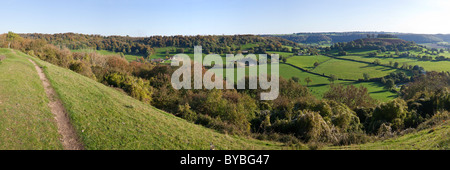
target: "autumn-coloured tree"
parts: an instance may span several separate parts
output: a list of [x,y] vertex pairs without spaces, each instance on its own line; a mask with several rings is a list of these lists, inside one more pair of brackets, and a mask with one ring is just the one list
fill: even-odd
[[374,99],[370,97],[369,93],[366,87],[360,86],[359,88],[352,85],[344,87],[343,85],[330,84],[330,90],[325,93],[324,96],[325,99],[333,100],[345,104],[353,110],[359,107],[373,107],[375,103],[376,103]]

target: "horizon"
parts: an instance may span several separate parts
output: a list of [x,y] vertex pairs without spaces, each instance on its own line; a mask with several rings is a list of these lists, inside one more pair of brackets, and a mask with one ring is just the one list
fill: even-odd
[[18,34],[46,34],[50,35],[59,34],[74,34],[91,35],[102,36],[106,37],[117,36],[121,36],[125,37],[126,36],[135,38],[139,38],[157,36],[224,36],[245,35],[252,35],[256,36],[267,35],[281,35],[302,34],[318,34],[339,33],[374,33],[395,34],[405,34],[424,35],[450,35],[450,33],[443,34],[441,33],[431,34],[433,33],[418,33],[400,32],[396,32],[376,31],[341,31],[321,32],[300,32],[281,34],[207,34],[187,35],[176,34],[172,35],[160,35],[154,34],[156,35],[141,36],[121,35],[105,35],[93,33],[93,34],[88,33],[68,32],[45,33],[33,32],[19,32],[11,31],[11,30],[0,34],[7,34],[8,32],[12,32]]
[[51,34],[71,32],[75,33],[108,36],[116,35],[120,36],[145,37],[157,35],[165,36],[182,35],[237,35],[250,34],[254,35],[277,34],[340,32],[394,32],[420,34],[450,34],[450,24],[445,21],[445,17],[450,15],[450,11],[444,8],[450,6],[450,1],[440,0],[425,1],[417,0],[410,1],[402,0],[390,1],[386,0],[361,2],[354,0],[335,1],[327,0],[314,1],[308,0],[296,1],[292,0],[276,1],[265,0],[259,1],[252,0],[244,1],[233,0],[229,1],[218,1],[196,0],[182,1],[172,0],[166,1],[154,0],[149,2],[141,0],[128,1],[118,0],[101,0],[93,2],[85,0],[79,1],[66,1],[62,2],[51,0],[40,2],[25,0],[12,0],[4,3],[8,8],[0,11],[3,16],[11,16],[4,18],[4,24],[0,25],[0,32],[35,33]]

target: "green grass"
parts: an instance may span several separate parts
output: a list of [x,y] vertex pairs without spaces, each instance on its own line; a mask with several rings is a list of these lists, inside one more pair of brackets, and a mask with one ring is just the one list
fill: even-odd
[[314,69],[314,64],[315,62],[322,63],[327,61],[331,59],[331,58],[326,56],[320,55],[316,55],[318,56],[295,56],[288,59],[287,58],[287,63],[309,70]]
[[408,134],[401,136],[389,139],[383,141],[379,141],[358,145],[341,146],[337,147],[334,146],[323,149],[333,149],[356,150],[417,150],[450,150],[450,122],[446,122],[446,123],[439,125],[432,130],[428,129],[413,133]]
[[[389,52],[378,54],[377,57],[368,57],[368,53],[372,52],[376,52],[376,50],[350,50],[352,51],[348,51],[348,55],[346,56],[338,56],[341,58],[346,58],[360,61],[371,62],[375,61],[377,59],[383,64],[388,65],[391,60],[393,63],[398,62],[402,67],[403,63],[405,63],[413,66],[418,65],[424,68],[425,70],[430,71],[450,71],[450,61],[421,61],[417,59],[413,58],[401,58],[397,56],[396,56],[394,52]],[[414,55],[419,55],[423,56],[424,55],[436,57],[433,55],[428,55],[419,51],[410,50],[409,52]],[[438,55],[441,56],[450,57],[450,53],[446,52]],[[394,57],[392,58],[385,58],[381,56],[388,55],[393,53]]]
[[393,72],[400,72],[400,70],[394,69],[387,67],[370,64],[356,62],[336,59],[332,59],[320,65],[312,71],[321,74],[329,75],[333,74],[340,78],[349,79],[354,80],[363,79],[363,73],[368,73],[372,77],[383,77]]
[[274,54],[279,54],[281,59],[281,57],[287,57],[285,58],[290,57],[294,56],[294,54],[290,52],[285,52],[271,51],[269,51],[265,52],[269,55]]
[[416,59],[408,58],[402,58],[396,57],[392,58],[372,57],[362,56],[350,55],[348,56],[342,56],[342,58],[354,59],[355,60],[361,61],[372,62],[376,60],[377,59],[383,64],[387,65],[391,60],[394,64],[394,62],[398,62],[401,67],[403,63],[414,66],[417,65],[424,67],[425,70],[430,71],[450,71],[450,61],[420,61]]
[[53,115],[47,105],[49,101],[44,91],[44,88],[37,72],[31,62],[26,58],[17,56],[8,49],[0,49],[0,55],[4,55],[8,57],[0,65],[0,150],[6,149],[17,150],[46,150],[63,149],[59,140],[60,136],[57,131],[56,123]]
[[[172,56],[177,54],[178,53],[172,51],[177,49],[174,47],[164,47],[162,48],[155,48],[155,54],[151,55],[150,58],[151,59],[163,58],[164,60],[167,57]],[[169,51],[169,55],[166,54],[166,51]]]
[[[228,135],[219,133],[213,130],[197,125],[193,124],[134,99],[118,91],[71,71],[48,63],[35,58],[31,58],[43,67],[53,87],[60,97],[69,114],[70,119],[81,139],[87,149],[195,149],[210,150],[210,143],[213,143],[217,149],[282,149],[282,145],[278,143],[262,141],[247,138]],[[20,56],[25,59],[29,57],[20,52]]]
[[384,102],[397,98],[398,96],[397,94],[390,91],[385,88],[385,86],[380,83],[372,82],[346,82],[341,84],[346,85],[353,85],[356,87],[358,87],[363,86],[367,88],[370,96],[375,99],[379,101]]
[[[120,56],[120,53],[110,51],[106,50],[101,50],[85,49],[81,49],[77,50],[70,50],[73,52],[95,52],[102,55],[116,55]],[[125,59],[130,62],[132,61],[136,61],[138,57],[139,58],[144,56],[136,55],[128,54],[124,54]]]

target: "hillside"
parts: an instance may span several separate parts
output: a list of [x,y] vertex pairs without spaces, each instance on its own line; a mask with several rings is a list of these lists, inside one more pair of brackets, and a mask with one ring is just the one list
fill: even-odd
[[13,150],[50,149],[62,149],[62,146],[58,140],[59,136],[56,125],[49,108],[47,105],[48,101],[43,86],[35,69],[31,62],[27,61],[25,58],[16,56],[8,49],[0,49],[0,55],[6,56],[5,60],[1,61],[0,66],[0,150],[9,149]]
[[446,123],[437,126],[431,129],[427,129],[417,132],[408,134],[390,139],[359,145],[355,145],[336,147],[330,147],[325,149],[333,149],[356,150],[446,150],[450,149],[450,124],[447,120]]
[[394,35],[402,40],[411,41],[422,44],[423,43],[427,43],[450,42],[450,34],[418,34],[406,33],[384,32],[325,32],[321,33],[296,33],[292,34],[272,35],[261,35],[267,37],[277,37],[282,38],[293,41],[297,43],[308,44],[328,44],[340,42],[348,42],[359,39],[368,37],[366,35],[372,35],[387,34]]
[[134,99],[121,92],[64,68],[59,67],[26,55],[18,51],[13,53],[8,49],[0,49],[0,54],[8,57],[0,65],[0,78],[1,82],[0,91],[0,149],[63,149],[58,141],[59,135],[56,130],[56,125],[47,106],[48,101],[37,73],[32,64],[28,59],[32,59],[42,67],[50,82],[62,101],[64,106],[68,112],[71,122],[82,141],[86,149],[174,149],[194,149],[209,150],[211,142],[217,149],[282,149],[281,144],[261,141],[222,134],[198,125],[193,124]]
[[[56,123],[47,104],[49,100],[45,95],[44,88],[33,65],[28,59],[32,59],[43,68],[51,84],[59,96],[68,112],[71,122],[79,135],[86,149],[194,149],[209,150],[211,142],[218,149],[290,149],[279,143],[269,142],[218,133],[213,130],[191,123],[136,100],[121,92],[64,68],[59,67],[29,56],[21,52],[7,49],[0,49],[0,54],[7,57],[0,65],[0,120],[0,149],[63,149],[60,143]],[[371,142],[365,144],[322,148],[323,149],[438,149],[448,149],[450,127],[448,122],[431,128],[386,140]]]

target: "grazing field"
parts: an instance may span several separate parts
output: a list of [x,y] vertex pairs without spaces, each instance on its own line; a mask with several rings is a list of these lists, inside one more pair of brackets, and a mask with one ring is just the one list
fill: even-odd
[[331,59],[332,58],[325,56],[321,55],[318,55],[314,56],[295,56],[288,59],[287,58],[287,63],[292,64],[299,67],[310,70],[313,69],[314,69],[314,63],[319,63],[319,64],[327,61]]
[[[415,58],[406,58],[400,57],[393,52],[388,52],[379,54],[374,57],[369,57],[369,53],[374,52],[378,52],[375,50],[352,50],[348,52],[347,56],[339,56],[339,58],[353,59],[354,60],[368,62],[374,62],[375,60],[379,60],[381,64],[387,65],[391,62],[393,63],[398,62],[401,67],[404,63],[413,66],[418,65],[422,67],[427,71],[450,71],[450,61],[422,61]],[[426,54],[419,50],[411,50],[407,52],[411,53],[410,54],[423,56],[424,55],[431,56],[435,59],[435,55],[430,55]],[[450,57],[450,52],[439,53],[438,57],[439,56]],[[384,57],[384,55],[391,55],[392,53],[393,57]],[[334,55],[337,55],[337,52],[329,52]]]
[[0,65],[0,150],[8,149],[15,150],[45,150],[62,149],[55,120],[47,104],[49,101],[45,93],[44,88],[36,70],[32,64],[26,58],[17,56],[8,49],[0,49],[0,55],[4,55],[7,57]]
[[[98,54],[105,55],[116,55],[120,56],[120,53],[110,51],[106,50],[101,50],[85,49],[80,49],[78,50],[70,50],[73,52],[97,52]],[[130,62],[132,61],[136,61],[139,57],[140,58],[144,56],[136,55],[128,54],[124,54],[125,59]]]
[[[262,141],[246,138],[222,134],[210,129],[190,123],[182,119],[143,103],[119,91],[113,89],[95,81],[71,71],[48,63],[35,58],[32,58],[36,62],[43,67],[46,74],[55,90],[58,94],[67,110],[72,123],[74,127],[84,143],[86,149],[134,149],[138,150],[145,149],[192,149],[209,150],[211,142],[217,149],[283,149],[280,143]],[[23,59],[31,57],[17,51]]]
[[[322,98],[324,93],[329,90],[330,80],[329,82],[328,78],[312,74],[305,72],[286,64],[280,63],[279,66],[279,72],[280,76],[286,79],[289,79],[293,77],[296,77],[300,79],[299,83],[306,86],[307,84],[305,78],[309,77],[312,81],[308,87],[313,95],[318,98]],[[342,81],[335,81],[335,83],[340,83],[344,85],[353,85],[357,87],[362,86],[367,87],[371,97],[380,101],[387,101],[393,99],[397,97],[397,95],[384,88],[384,86],[379,83],[371,82],[364,82]],[[248,75],[249,68],[248,67],[244,68],[234,68],[235,76],[235,81],[239,80],[243,78],[243,76],[237,78],[237,70],[245,71],[245,75]],[[225,75],[227,69],[223,69],[223,72],[220,72],[220,69],[211,69],[216,73],[221,75]],[[267,64],[269,75],[271,72],[271,64]]]
[[388,75],[393,72],[400,72],[400,70],[395,69],[387,67],[370,64],[356,62],[336,59],[332,59],[320,65],[313,70],[313,72],[326,75],[335,74],[338,78],[349,79],[354,80],[363,79],[363,73],[368,73],[372,77],[382,77]]
[[[173,51],[177,49],[173,47],[164,47],[162,48],[155,48],[155,54],[151,55],[150,58],[151,59],[155,59],[160,58],[165,59],[165,58],[170,56],[171,54],[172,56],[176,54],[177,53]],[[169,53],[168,55],[166,52],[167,50]]]
[[351,55],[347,56],[342,56],[339,58],[344,58],[368,62],[372,62],[378,59],[379,60],[381,64],[387,65],[391,62],[393,63],[398,62],[400,67],[401,66],[405,63],[413,66],[418,65],[424,68],[425,70],[430,71],[450,71],[450,61],[420,61],[416,59],[410,58],[402,58],[398,57],[390,58],[378,57],[358,56],[354,55]]
[[265,52],[269,55],[274,54],[279,54],[280,58],[283,57],[287,58],[295,56],[294,55],[294,54],[290,52],[285,52],[271,51],[270,51]]

